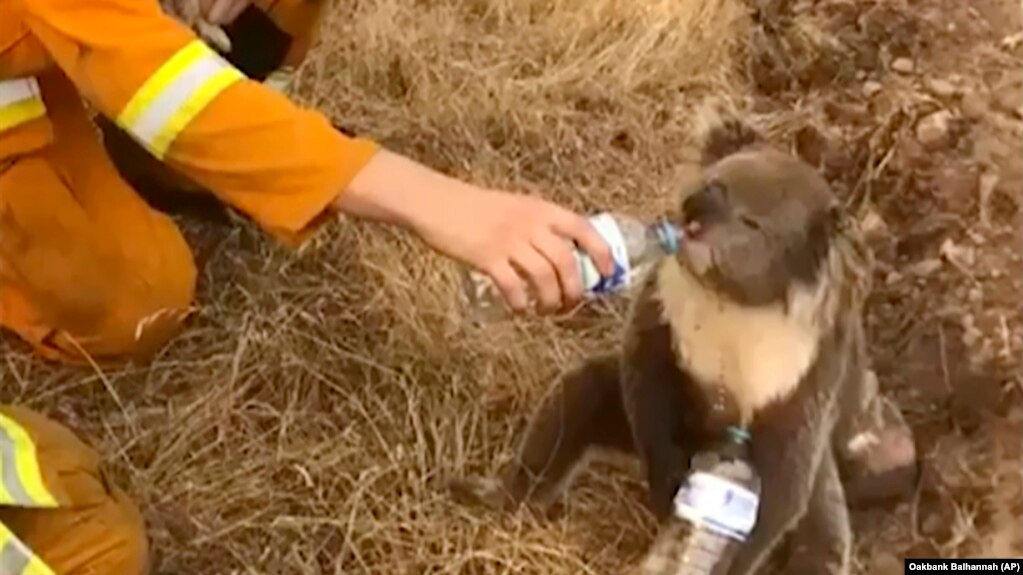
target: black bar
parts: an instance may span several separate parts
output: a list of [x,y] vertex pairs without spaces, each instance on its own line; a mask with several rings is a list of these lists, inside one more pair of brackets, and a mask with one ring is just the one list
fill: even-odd
[[943,572],[962,573],[1016,573],[1023,574],[1023,558],[971,559],[905,558],[904,563],[904,573],[908,575],[912,573],[939,573]]

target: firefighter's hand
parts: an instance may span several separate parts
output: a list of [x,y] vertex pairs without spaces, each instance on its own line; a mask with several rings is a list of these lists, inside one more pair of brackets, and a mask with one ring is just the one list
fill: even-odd
[[479,188],[435,172],[406,158],[383,150],[359,173],[336,203],[339,209],[352,215],[396,223],[414,231],[432,248],[488,274],[501,291],[509,307],[516,311],[524,310],[528,303],[527,280],[536,296],[541,311],[551,311],[574,304],[582,295],[581,277],[570,244],[573,240],[591,257],[601,274],[610,275],[614,269],[610,248],[584,217],[557,205],[535,197]]

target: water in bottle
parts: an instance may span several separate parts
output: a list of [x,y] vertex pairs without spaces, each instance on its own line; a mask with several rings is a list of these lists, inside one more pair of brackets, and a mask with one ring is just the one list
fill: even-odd
[[[666,255],[677,253],[680,234],[675,226],[665,220],[650,224],[629,216],[615,213],[603,213],[590,218],[592,225],[608,244],[614,259],[615,269],[611,276],[603,277],[590,257],[578,247],[574,249],[582,281],[584,297],[593,298],[620,291],[628,286],[638,269]],[[466,270],[466,289],[469,305],[475,318],[485,320],[505,316],[507,312],[502,295],[497,287],[488,276],[474,270]]]
[[726,440],[721,448],[699,454],[693,458],[692,473],[677,491],[675,498],[675,514],[659,535],[641,567],[642,575],[726,575],[735,556],[755,526],[760,496],[760,479],[749,459],[749,433],[738,427],[728,427]]

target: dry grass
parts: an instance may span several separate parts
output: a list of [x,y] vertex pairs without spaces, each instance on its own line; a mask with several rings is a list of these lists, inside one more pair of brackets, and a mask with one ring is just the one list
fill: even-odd
[[[554,377],[588,351],[612,344],[619,305],[569,320],[529,320],[485,330],[468,327],[458,316],[456,269],[402,233],[353,222],[333,229],[297,258],[272,245],[246,224],[223,231],[200,284],[201,311],[189,330],[150,365],[92,374],[41,364],[8,340],[4,347],[2,399],[38,408],[73,426],[97,445],[146,512],[156,558],[156,573],[248,574],[411,573],[610,573],[635,559],[649,540],[652,524],[639,502],[639,476],[625,469],[585,474],[559,518],[490,514],[459,508],[446,498],[441,482],[452,474],[487,469],[509,448],[529,409]],[[361,0],[338,7],[325,24],[323,42],[301,74],[301,97],[349,126],[433,166],[487,185],[545,195],[582,210],[622,209],[648,216],[671,204],[677,165],[691,153],[697,108],[709,96],[731,105],[750,94],[745,51],[753,30],[741,0]],[[795,32],[802,51],[818,41],[806,30]],[[194,222],[183,222],[191,237],[210,236]],[[771,129],[785,133],[790,121],[784,116]]]
[[[401,233],[353,223],[333,229],[299,258],[273,246],[245,224],[227,233],[206,269],[200,292],[202,310],[192,327],[151,365],[92,375],[41,364],[20,353],[5,353],[3,398],[36,407],[68,423],[97,443],[147,513],[159,573],[602,573],[638,553],[650,527],[631,486],[604,477],[594,492],[578,492],[565,519],[541,522],[525,516],[494,518],[460,509],[449,502],[439,483],[450,474],[484,466],[510,445],[521,419],[552,378],[589,348],[606,344],[614,326],[614,311],[563,328],[543,319],[486,331],[467,328],[458,317],[455,268]],[[740,1],[434,1],[372,0],[339,6],[326,23],[323,43],[302,73],[302,97],[340,120],[432,165],[486,184],[547,195],[578,208],[658,210],[670,196],[670,171],[691,142],[689,113],[701,97],[741,90],[741,69],[734,64],[745,25]]]

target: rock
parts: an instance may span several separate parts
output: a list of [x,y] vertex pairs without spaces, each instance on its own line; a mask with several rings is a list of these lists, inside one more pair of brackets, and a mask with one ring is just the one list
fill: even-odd
[[901,281],[903,276],[896,271],[893,270],[886,275],[885,281],[886,286],[892,286]]
[[947,523],[938,513],[931,513],[926,517],[921,526],[922,533],[932,536],[937,535],[940,533]]
[[965,214],[971,207],[977,196],[978,178],[976,171],[969,165],[951,164],[941,168],[932,176],[932,183],[935,194],[946,210],[954,213]]
[[947,143],[950,129],[951,113],[946,110],[941,110],[925,117],[917,124],[916,131],[916,135],[918,140],[924,147],[932,150],[940,147]]
[[869,243],[877,243],[890,237],[890,231],[884,219],[874,210],[870,209],[860,221],[860,226],[865,240]]
[[939,250],[942,257],[960,269],[966,270],[973,266],[975,262],[975,252],[973,248],[966,246],[958,246],[949,238],[944,241]]
[[1018,114],[1023,107],[1023,87],[1014,86],[1000,89],[995,93],[994,102],[996,109],[1008,114],[1013,115]]
[[865,97],[871,97],[877,94],[882,90],[882,86],[879,82],[873,81],[868,81],[863,84],[862,90]]
[[929,79],[926,83],[929,91],[936,96],[946,98],[953,96],[957,93],[957,90],[953,84],[949,81],[941,79]]
[[990,206],[993,193],[997,186],[1000,180],[1000,175],[996,172],[987,172],[981,176],[979,184],[979,215],[981,223],[984,227],[989,227],[991,223]]
[[968,348],[974,347],[976,343],[983,339],[983,334],[977,327],[971,327],[964,330],[962,334],[962,344]]
[[908,58],[901,57],[895,59],[891,64],[891,69],[902,74],[908,74],[913,72],[915,68],[914,62]]
[[979,119],[987,115],[989,108],[987,97],[983,94],[975,90],[973,91],[967,91],[963,96],[961,102],[961,110],[964,116],[971,119]]
[[920,278],[924,278],[932,275],[942,267],[942,261],[937,258],[926,258],[908,267],[907,270],[910,274],[914,275]]
[[1017,72],[1009,72],[1002,77],[993,89],[993,104],[995,108],[1007,114],[1012,115],[1017,114],[1023,106],[1023,73]]
[[1023,423],[1023,406],[1015,406],[1010,409],[1007,418],[1009,422],[1017,424],[1019,423]]
[[972,303],[980,303],[983,299],[983,290],[979,287],[973,287],[968,290],[967,297],[968,301]]
[[873,558],[870,562],[870,567],[869,572],[878,575],[902,575],[904,564],[903,560],[891,553],[884,551],[880,551],[873,554]]

